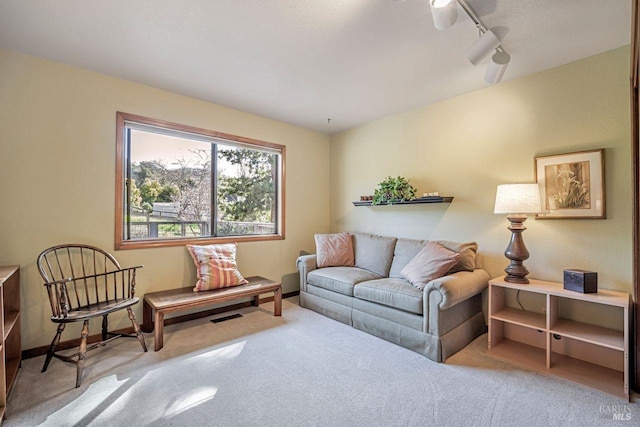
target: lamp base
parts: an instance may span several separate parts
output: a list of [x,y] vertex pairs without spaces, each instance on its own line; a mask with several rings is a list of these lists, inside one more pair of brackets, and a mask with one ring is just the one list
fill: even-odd
[[524,284],[530,283],[526,276],[530,273],[522,263],[522,261],[518,262],[519,261],[512,260],[509,266],[504,270],[507,274],[504,278],[505,282]]
[[526,215],[518,214],[512,214],[506,217],[510,222],[508,229],[512,231],[511,239],[505,253],[505,257],[511,260],[510,264],[504,270],[507,274],[504,279],[507,282],[523,284],[528,284],[529,280],[525,277],[530,273],[523,264],[523,261],[529,258],[529,253],[525,245],[521,233],[527,228],[522,225],[527,218]]

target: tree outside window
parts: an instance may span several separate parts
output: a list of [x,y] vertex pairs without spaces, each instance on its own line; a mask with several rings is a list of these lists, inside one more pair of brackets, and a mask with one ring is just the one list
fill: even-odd
[[157,121],[118,113],[119,126],[118,167],[117,185],[121,186],[121,202],[117,208],[121,213],[116,225],[117,232],[121,232],[121,241],[116,235],[116,248],[183,244],[187,241],[245,240],[283,239],[282,208],[282,179],[284,147],[252,140],[248,144],[246,139],[229,135],[229,139],[222,138],[223,134],[168,124],[162,121],[163,127],[159,127]]

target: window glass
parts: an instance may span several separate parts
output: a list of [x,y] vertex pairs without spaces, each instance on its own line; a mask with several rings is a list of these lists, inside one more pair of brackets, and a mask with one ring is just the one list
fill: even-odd
[[218,209],[217,234],[221,236],[230,235],[251,235],[274,234],[276,230],[276,205],[275,201],[276,195],[277,164],[278,158],[276,154],[250,149],[231,146],[217,145],[217,193]]
[[116,213],[117,223],[116,247],[157,246],[161,242],[168,244],[183,244],[185,240],[198,241],[235,238],[233,240],[272,238],[283,238],[281,221],[283,153],[285,147],[228,135],[231,139],[224,139],[225,134],[163,123],[160,127],[156,120],[137,117],[134,119],[123,113],[118,113],[118,170],[116,180],[122,192]]

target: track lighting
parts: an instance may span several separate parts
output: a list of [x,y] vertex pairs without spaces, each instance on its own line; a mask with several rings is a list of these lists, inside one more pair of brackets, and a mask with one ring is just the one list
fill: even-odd
[[435,28],[439,30],[444,30],[450,28],[455,22],[457,18],[457,8],[458,4],[471,19],[480,33],[480,38],[471,46],[465,51],[465,55],[474,66],[479,64],[486,56],[495,51],[488,66],[485,76],[485,82],[492,84],[500,82],[510,61],[510,56],[501,46],[501,41],[496,34],[482,23],[477,15],[464,0],[429,0],[430,4]]
[[480,38],[471,46],[465,51],[465,55],[470,62],[475,66],[484,58],[496,49],[501,43],[499,39],[492,30],[489,29],[481,34]]
[[456,0],[430,0],[430,3],[434,25],[437,30],[445,30],[451,27],[457,21],[457,4]]
[[502,50],[496,50],[495,54],[492,57],[488,67],[485,74],[485,82],[489,84],[495,84],[501,81],[502,78],[510,61],[510,55]]

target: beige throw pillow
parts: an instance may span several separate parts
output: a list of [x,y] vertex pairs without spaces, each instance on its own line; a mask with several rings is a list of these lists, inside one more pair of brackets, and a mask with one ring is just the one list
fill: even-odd
[[452,267],[448,273],[451,274],[460,271],[474,271],[476,267],[476,256],[478,248],[478,244],[475,242],[468,242],[460,243],[448,241],[435,241],[439,244],[450,250],[451,250],[460,254],[460,258],[456,264]]
[[355,264],[353,245],[351,235],[347,233],[336,233],[334,234],[316,234],[315,237],[317,261],[318,268],[338,266],[354,266]]
[[229,244],[220,244],[203,246],[191,245],[186,246],[195,264],[198,280],[193,290],[196,292],[230,287],[248,283],[238,270],[236,263],[236,243]]
[[431,281],[443,276],[453,266],[458,262],[461,255],[433,242],[429,242],[401,271],[401,275],[414,286],[421,290]]

